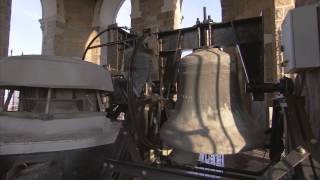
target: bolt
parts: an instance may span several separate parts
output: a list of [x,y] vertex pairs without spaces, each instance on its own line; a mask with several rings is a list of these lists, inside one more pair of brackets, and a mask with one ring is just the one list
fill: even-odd
[[108,165],[108,163],[103,163],[103,167],[107,167]]
[[300,154],[305,154],[306,152],[307,151],[303,148],[302,147],[298,147],[297,150]]
[[310,143],[314,145],[317,144],[317,140],[316,139],[312,139],[311,138]]
[[147,173],[144,169],[142,172],[143,177],[144,176],[148,175],[147,174]]
[[112,169],[114,168],[114,165],[112,164],[111,163],[109,167]]

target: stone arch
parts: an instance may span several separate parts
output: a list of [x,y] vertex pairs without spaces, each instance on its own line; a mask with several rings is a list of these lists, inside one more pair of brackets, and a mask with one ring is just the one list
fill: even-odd
[[116,23],[116,18],[121,7],[125,1],[126,0],[103,0],[103,3],[102,1],[99,17],[99,21],[100,27],[105,28],[107,28],[109,24],[110,25]]
[[[93,33],[98,31],[95,30],[101,31],[107,28],[111,25],[116,23],[116,19],[119,11],[125,1],[126,0],[98,0],[95,7],[93,21],[92,25],[93,31]],[[88,57],[95,58],[90,61],[99,62],[98,64],[104,65],[107,64],[107,55],[108,51],[107,47],[101,47],[103,48],[98,48],[90,50],[87,52],[90,54],[94,53],[94,55],[88,55]],[[104,43],[108,42],[108,38],[107,33],[105,33],[93,43],[97,45],[97,44]],[[92,38],[91,35],[88,37],[88,41]],[[100,56],[97,55],[100,54]]]
[[[92,63],[96,64],[100,64],[101,62],[100,57],[101,59],[101,48],[96,48],[94,49],[88,50],[85,57],[85,60]],[[94,37],[95,38],[97,36],[98,32],[97,30],[93,30],[89,36],[88,40],[86,44],[86,48],[87,47]],[[98,38],[94,41],[93,42],[91,46],[93,46],[101,44],[101,42],[100,38]]]
[[62,43],[57,40],[61,39],[62,34],[58,33],[59,29],[59,25],[58,27],[57,24],[61,24],[60,25],[65,23],[64,5],[63,0],[41,0],[42,14],[42,19],[40,20],[41,28],[43,33],[42,48],[42,54],[49,55],[54,55],[58,53],[56,48],[57,44]]
[[40,0],[42,8],[42,20],[46,20],[48,19],[62,21],[60,22],[65,22],[64,9],[64,5],[63,0]]

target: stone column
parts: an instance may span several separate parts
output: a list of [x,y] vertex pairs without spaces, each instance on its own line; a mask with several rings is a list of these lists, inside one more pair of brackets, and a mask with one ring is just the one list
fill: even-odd
[[[179,28],[181,23],[181,6],[182,0],[131,0],[132,7],[131,20],[132,27],[135,32],[141,32],[145,29],[149,29],[153,32],[171,30]],[[157,71],[158,67],[158,60],[156,56],[158,48],[157,43],[156,37],[155,36],[147,38],[145,42],[149,48],[153,50],[153,54],[154,54],[152,59],[154,72],[152,76],[153,79],[158,79],[158,75]]]
[[160,31],[169,30],[175,29],[180,27],[181,19],[181,0],[131,0],[132,6],[132,26],[136,32],[140,32],[144,29],[149,28],[153,31],[160,30]]
[[42,0],[43,13],[43,17],[41,21],[41,25],[43,32],[43,42],[42,53],[46,55],[55,55],[71,57],[82,57],[85,47],[90,35],[94,30],[93,26],[93,22],[94,12],[96,1],[88,0]]
[[[12,1],[10,0],[0,0],[0,59],[4,57],[7,57],[8,53],[9,39],[10,29],[11,11],[11,7]],[[2,108],[4,103],[4,90],[0,90],[0,108]]]
[[12,1],[10,0],[1,0],[0,3],[0,58],[5,57],[8,55],[9,38],[10,30],[11,11],[11,5]]

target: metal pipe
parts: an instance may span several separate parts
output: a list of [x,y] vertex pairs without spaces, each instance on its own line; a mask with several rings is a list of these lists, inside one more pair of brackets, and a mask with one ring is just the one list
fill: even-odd
[[203,7],[203,18],[204,16],[203,20],[204,24],[207,20],[207,14],[206,7]]
[[197,40],[198,48],[201,48],[202,47],[201,40],[202,36],[201,38],[201,28],[199,27],[197,27]]
[[212,26],[213,25],[209,24],[208,33],[208,38],[207,42],[209,47],[211,48],[212,46]]
[[124,44],[128,45],[126,42],[134,41],[136,38],[132,38],[130,39],[119,41],[112,42],[106,43],[101,44],[93,46],[87,48],[89,51],[89,49],[93,49],[105,46],[108,46],[120,44]]
[[159,59],[160,57],[158,64],[159,62],[159,71],[160,69],[159,73],[160,87],[160,96],[163,97],[163,89],[164,85],[163,83],[164,67],[164,60],[162,56],[160,56],[160,52],[164,51],[163,50],[163,41],[161,38],[158,43],[159,43],[158,48],[159,46]]
[[9,104],[14,92],[14,90],[10,90],[8,94],[7,98],[4,105],[4,109],[2,110],[7,111],[8,111],[8,108]]
[[93,48],[90,48],[92,44],[93,44],[96,39],[106,32],[107,32],[113,29],[121,29],[119,28],[123,29],[127,29],[128,31],[128,28],[126,27],[116,27],[112,28],[109,28],[102,31],[97,34],[90,42],[86,48],[83,54],[82,59],[83,60],[85,60],[85,56],[86,56],[88,50],[91,49]]
[[236,48],[239,55],[240,59],[242,65],[246,80],[247,83],[250,84],[250,80],[246,67],[241,51],[238,39],[237,34],[233,21],[231,21],[231,26],[233,31],[234,39],[236,44]]
[[51,100],[52,90],[50,87],[48,90],[47,97],[46,101],[45,114],[49,114]]
[[106,109],[102,101],[101,96],[99,91],[97,89],[96,93],[96,97],[97,99],[100,112],[105,112],[106,110]]

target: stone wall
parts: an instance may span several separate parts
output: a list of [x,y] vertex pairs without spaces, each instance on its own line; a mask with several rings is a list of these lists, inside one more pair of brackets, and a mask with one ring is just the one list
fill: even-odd
[[296,0],[296,7],[303,6],[304,5],[313,4],[319,2],[319,0]]
[[[101,56],[101,48],[95,48],[93,49],[89,49],[86,53],[85,60],[92,63],[96,64],[100,64]],[[86,43],[85,47],[87,47],[92,40],[97,36],[98,32],[98,30],[93,30],[90,35]],[[99,45],[101,44],[101,40],[100,38],[96,38],[91,45],[92,46],[90,47]]]

